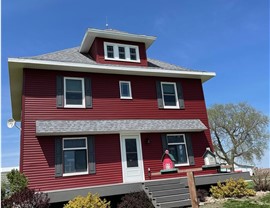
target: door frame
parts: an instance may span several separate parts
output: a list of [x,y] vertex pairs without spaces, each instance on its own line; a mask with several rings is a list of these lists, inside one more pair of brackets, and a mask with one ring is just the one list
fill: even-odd
[[[142,148],[141,141],[141,137],[140,133],[128,133],[130,134],[125,133],[121,133],[120,136],[120,144],[121,156],[122,174],[123,183],[133,183],[131,182],[126,181],[125,174],[126,162],[124,162],[124,154],[126,154],[126,152],[124,144],[124,140],[130,138],[136,138],[138,142],[137,146],[138,160],[138,166],[140,167],[142,176],[142,181],[137,181],[135,182],[140,182],[145,181],[144,166],[143,159]],[[139,159],[140,158],[142,159]]]

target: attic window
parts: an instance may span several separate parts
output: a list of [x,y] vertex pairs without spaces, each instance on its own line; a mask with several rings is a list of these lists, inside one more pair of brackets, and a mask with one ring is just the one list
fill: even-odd
[[105,60],[114,60],[118,61],[135,62],[140,62],[139,51],[139,47],[134,45],[130,45],[114,43],[104,42],[104,56]]

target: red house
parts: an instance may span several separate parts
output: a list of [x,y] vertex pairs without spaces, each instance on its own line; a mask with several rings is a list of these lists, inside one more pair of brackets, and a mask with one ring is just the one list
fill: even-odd
[[[187,169],[200,168],[204,165],[203,155],[207,146],[213,149],[209,128],[202,84],[215,76],[215,73],[188,69],[153,59],[147,58],[147,50],[155,41],[157,37],[127,33],[109,29],[107,30],[88,29],[79,47],[64,50],[32,57],[16,58],[8,58],[13,119],[21,122],[20,170],[28,177],[30,187],[48,193],[52,202],[67,201],[78,195],[84,195],[89,192],[98,193],[102,196],[124,194],[133,191],[145,190],[153,199],[155,205],[161,207],[170,200],[171,205],[165,207],[179,206],[189,202],[188,192],[179,198],[179,190],[173,186],[176,178],[183,177],[183,190],[185,182],[185,173],[177,173],[161,174],[164,165],[160,159],[167,148],[175,159],[175,168],[183,170]],[[220,176],[215,169],[206,169],[195,172],[197,184],[201,185],[217,181]],[[170,190],[168,195],[154,195],[154,191],[160,191],[157,187]]]

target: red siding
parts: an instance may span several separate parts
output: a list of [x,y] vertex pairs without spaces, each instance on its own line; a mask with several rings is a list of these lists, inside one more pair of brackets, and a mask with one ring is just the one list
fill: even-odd
[[[25,83],[23,95],[22,134],[21,169],[29,179],[30,187],[39,189],[43,191],[55,189],[81,187],[122,182],[122,178],[119,135],[100,135],[96,136],[96,152],[97,172],[95,175],[91,175],[57,178],[54,177],[54,137],[44,137],[36,138],[35,133],[35,120],[72,120],[111,119],[200,119],[208,128],[208,123],[202,87],[200,80],[133,76],[67,72],[25,69],[24,74]],[[56,108],[56,75],[83,77],[89,77],[92,81],[93,109],[76,109]],[[156,90],[156,80],[165,81],[181,81],[185,100],[185,110],[160,110],[157,105]],[[144,144],[144,139],[147,134],[143,134],[142,138],[145,173],[147,178],[147,168],[150,167],[153,172],[160,171],[162,165],[160,161],[162,153],[160,134],[151,134],[151,144]],[[196,167],[202,166],[203,162],[202,156],[207,146],[212,147],[209,129],[202,133],[196,133],[192,134],[193,149],[195,156]],[[131,81],[133,100],[121,100],[119,93],[119,80],[124,80]]]
[[[159,172],[163,169],[161,159],[163,153],[162,150],[162,146],[161,135],[159,134],[143,134],[141,135],[143,155],[144,166],[145,178],[146,180],[150,180],[149,176],[148,175],[148,168],[150,168],[151,172],[154,173]],[[191,166],[183,166],[177,168],[180,169],[201,168],[203,164],[204,165],[203,155],[205,151],[206,147],[212,146],[207,138],[207,135],[203,132],[199,132],[201,133],[191,133],[193,153],[194,152],[195,165]],[[171,174],[167,174],[156,176],[152,176],[151,179],[169,178],[174,177],[186,176],[186,173],[173,173]],[[217,172],[214,170],[206,171],[195,172],[196,175],[215,173]],[[149,138],[151,142],[149,144],[145,142]]]
[[[147,59],[145,44],[143,43],[134,42],[126,41],[122,41],[110,39],[106,39],[96,38],[93,43],[89,51],[90,55],[96,62],[106,64],[128,65],[139,66],[148,66]],[[140,63],[134,62],[115,61],[109,60],[105,60],[104,57],[104,42],[118,43],[123,44],[134,45],[139,47]]]
[[29,178],[29,186],[44,191],[57,189],[72,188],[92,186],[108,184],[120,183],[122,182],[121,161],[119,135],[96,135],[95,140],[96,174],[83,175],[79,176],[72,176],[55,178],[54,159],[55,149],[54,147],[55,137],[45,137],[35,138],[29,136],[25,138],[24,163],[23,162],[24,170],[24,174]]

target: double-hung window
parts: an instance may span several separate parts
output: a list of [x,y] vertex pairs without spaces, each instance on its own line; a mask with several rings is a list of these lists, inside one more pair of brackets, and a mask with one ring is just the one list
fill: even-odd
[[189,165],[187,149],[187,146],[185,136],[184,134],[168,134],[167,136],[168,148],[169,152],[173,155],[176,161],[175,164],[177,166],[185,165]]
[[87,174],[88,172],[88,168],[87,147],[87,139],[85,138],[64,138],[63,141],[63,176],[74,175],[83,174]]
[[105,60],[114,60],[118,61],[135,62],[140,62],[139,49],[139,47],[135,45],[131,45],[115,43],[104,42],[104,56]]
[[172,82],[161,82],[161,87],[163,103],[164,108],[179,108],[179,103],[177,93],[176,83]]
[[120,94],[120,98],[123,99],[132,99],[131,86],[131,85],[130,81],[121,81],[119,82]]
[[76,108],[80,107],[84,108],[85,106],[85,99],[84,84],[84,80],[83,78],[79,78],[65,77],[64,80],[64,106],[67,107],[71,107]]

